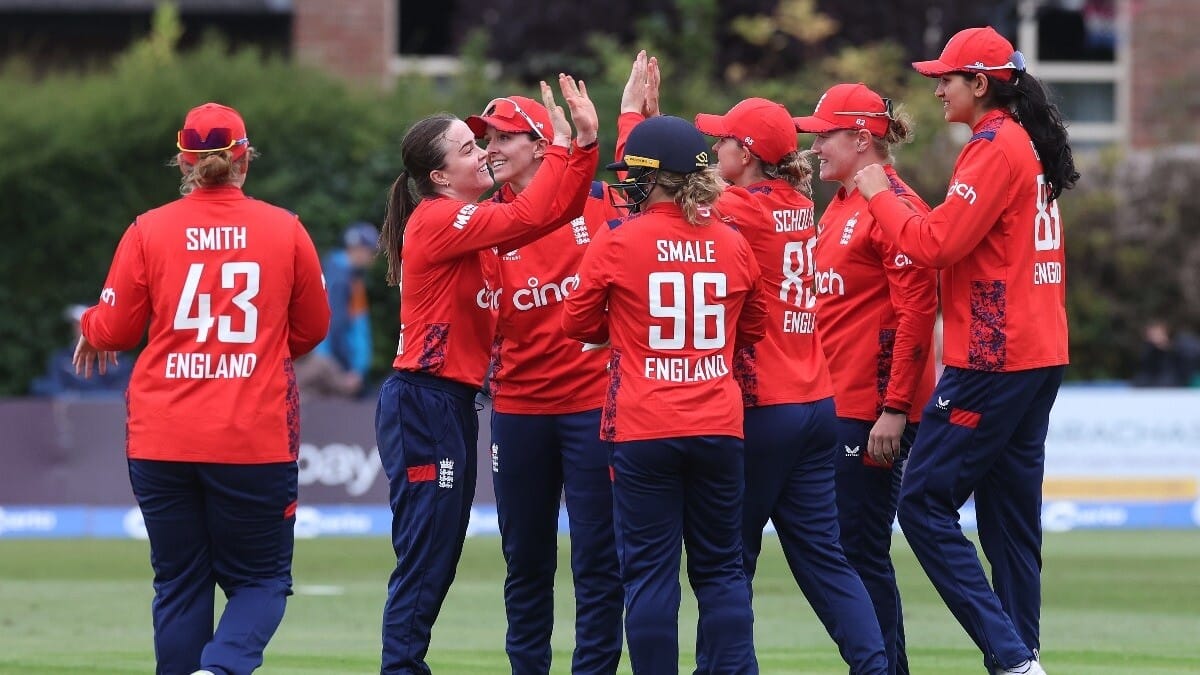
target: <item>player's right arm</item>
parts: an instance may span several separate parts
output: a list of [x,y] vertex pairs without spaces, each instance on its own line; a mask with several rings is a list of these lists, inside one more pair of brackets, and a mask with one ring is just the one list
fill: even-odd
[[128,227],[118,246],[101,294],[99,303],[85,311],[81,319],[81,332],[86,341],[97,350],[108,351],[122,351],[135,348],[144,335],[150,315],[150,300],[148,290],[146,267],[140,229],[136,221]]
[[307,231],[297,218],[294,254],[294,278],[289,307],[288,321],[289,325],[288,344],[291,356],[295,358],[306,354],[324,339],[329,329],[331,312],[318,255]]

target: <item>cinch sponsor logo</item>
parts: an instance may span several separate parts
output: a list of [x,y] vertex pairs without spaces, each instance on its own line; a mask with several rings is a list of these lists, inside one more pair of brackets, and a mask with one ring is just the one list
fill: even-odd
[[298,482],[301,486],[317,484],[328,486],[343,486],[349,496],[360,496],[367,493],[374,484],[382,469],[382,465],[376,448],[366,449],[359,445],[353,444],[334,443],[322,446],[309,443],[302,443],[299,448],[298,463]]
[[580,281],[577,274],[565,278],[559,282],[555,283],[541,284],[537,277],[531,277],[527,279],[527,287],[516,291],[512,295],[512,301],[515,308],[520,311],[528,311],[535,308],[548,306],[562,302],[573,291],[578,289]]
[[477,306],[483,309],[489,309],[494,310],[498,309],[500,297],[502,293],[502,289],[495,290],[485,287],[476,294],[476,300]]
[[462,207],[456,215],[453,225],[456,229],[463,230],[471,217],[478,207],[476,204],[467,204]]
[[0,536],[10,533],[53,532],[59,523],[56,514],[51,511],[36,509],[24,509],[20,510],[0,508]]
[[954,195],[961,197],[969,203],[973,205],[977,197],[974,187],[956,180],[949,186],[947,193],[947,197]]
[[826,271],[816,271],[814,275],[815,286],[819,294],[845,296],[845,283],[843,277],[831,267]]

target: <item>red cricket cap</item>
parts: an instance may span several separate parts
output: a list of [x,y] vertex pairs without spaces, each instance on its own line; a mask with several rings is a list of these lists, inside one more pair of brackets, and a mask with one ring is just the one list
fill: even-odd
[[703,133],[710,136],[735,139],[754,155],[768,164],[778,164],[785,155],[798,150],[796,131],[789,112],[783,105],[763,98],[748,98],[738,103],[724,115],[698,114],[695,118],[695,126]]
[[797,131],[808,133],[824,133],[836,130],[865,128],[875,137],[885,137],[892,117],[891,101],[883,98],[861,82],[837,84],[826,91],[819,100],[812,116],[797,117],[792,120]]
[[247,151],[249,144],[245,124],[241,115],[233,108],[213,102],[207,102],[188,111],[182,128],[177,135],[177,147],[193,162],[204,152],[223,150],[230,150],[234,159],[240,158]]
[[510,96],[492,100],[480,115],[472,115],[465,120],[469,127],[478,139],[484,137],[489,126],[503,132],[516,133],[534,133],[542,138],[552,139],[554,133],[551,118],[544,105],[527,97],[517,96]]
[[920,73],[928,77],[938,77],[951,72],[985,72],[1004,81],[1010,80],[1015,72],[1024,72],[1025,64],[1023,56],[1013,48],[1011,43],[990,26],[964,29],[951,37],[937,60],[915,62],[911,65]]

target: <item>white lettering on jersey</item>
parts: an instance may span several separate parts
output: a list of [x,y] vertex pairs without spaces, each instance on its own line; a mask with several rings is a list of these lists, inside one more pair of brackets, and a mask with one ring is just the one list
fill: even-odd
[[531,276],[527,281],[527,287],[516,291],[512,295],[512,301],[515,308],[520,311],[528,311],[535,308],[548,306],[562,302],[574,290],[578,289],[580,281],[577,274],[565,278],[557,283],[540,284],[539,279]]
[[502,289],[494,290],[484,286],[476,295],[476,305],[482,309],[498,310],[499,306],[500,297],[502,293]]
[[811,334],[815,333],[816,321],[816,315],[811,312],[805,312],[788,310],[784,312],[783,323],[783,333],[807,334]]
[[1063,279],[1062,268],[1061,262],[1040,262],[1034,263],[1034,279],[1033,283],[1036,285],[1053,284],[1061,284]]
[[715,256],[715,242],[710,240],[700,241],[656,240],[658,255],[656,259],[660,262],[679,262],[712,263],[717,262]]
[[813,222],[814,218],[812,209],[787,209],[773,211],[773,216],[776,232],[789,232],[802,231],[813,227]]
[[186,228],[185,233],[187,239],[186,250],[191,251],[225,250],[244,249],[247,245],[247,228],[243,226],[220,226],[216,227],[192,227]]
[[644,375],[648,379],[663,380],[671,382],[684,383],[701,382],[728,375],[729,370],[722,354],[718,354],[710,356],[702,357],[694,361],[690,358],[663,358],[649,357],[645,359]]
[[456,229],[463,230],[472,216],[479,207],[475,204],[466,204],[457,212],[453,225]]
[[956,195],[962,198],[972,205],[975,203],[977,196],[975,189],[971,186],[956,179],[949,187],[947,192],[947,196]]
[[115,290],[111,287],[106,287],[100,295],[100,301],[115,307],[116,299],[116,295]]
[[164,377],[168,379],[223,379],[248,378],[253,374],[257,361],[257,356],[253,353],[236,354],[168,353],[167,357]]
[[903,254],[904,253],[900,253],[895,256],[893,263],[894,267],[899,268],[905,267],[913,264],[910,258]]
[[826,271],[816,271],[814,275],[814,280],[818,294],[845,296],[845,283],[843,277],[831,267]]

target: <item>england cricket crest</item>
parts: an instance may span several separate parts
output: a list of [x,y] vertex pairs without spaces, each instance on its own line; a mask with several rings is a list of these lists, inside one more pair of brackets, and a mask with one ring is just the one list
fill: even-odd
[[491,445],[491,464],[493,473],[499,473],[499,446],[496,442]]
[[439,462],[438,475],[438,488],[451,489],[454,487],[454,461],[448,458],[444,458]]

